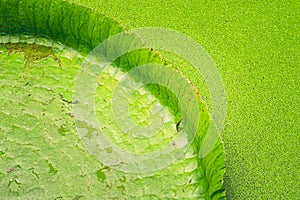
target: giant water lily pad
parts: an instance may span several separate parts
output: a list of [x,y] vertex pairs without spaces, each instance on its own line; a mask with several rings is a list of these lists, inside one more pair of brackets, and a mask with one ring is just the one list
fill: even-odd
[[[95,47],[108,38],[124,30],[117,22],[90,9],[71,4],[65,1],[0,0],[0,120],[0,199],[220,199],[225,198],[222,182],[224,170],[224,152],[220,139],[211,152],[204,158],[199,157],[199,150],[204,138],[210,119],[205,105],[195,91],[195,95],[200,111],[200,118],[194,123],[199,124],[195,136],[184,153],[166,167],[145,173],[136,173],[109,166],[101,161],[86,145],[84,136],[77,133],[81,126],[73,112],[73,107],[79,104],[73,96],[76,78],[87,56]],[[121,149],[137,154],[145,154],[172,143],[172,138],[176,137],[185,127],[180,124],[184,113],[180,113],[180,107],[189,107],[185,105],[180,105],[173,92],[160,85],[150,84],[133,92],[129,99],[128,111],[132,120],[142,127],[151,124],[150,116],[153,105],[158,105],[164,117],[162,128],[155,136],[148,138],[130,137],[130,134],[122,134],[122,130],[114,120],[112,104],[113,92],[121,77],[136,66],[149,63],[164,65],[172,70],[172,66],[160,54],[147,47],[126,54],[116,60],[99,76],[95,93],[95,113],[102,130],[106,130],[106,137]],[[141,41],[138,37],[133,36],[133,41]]]

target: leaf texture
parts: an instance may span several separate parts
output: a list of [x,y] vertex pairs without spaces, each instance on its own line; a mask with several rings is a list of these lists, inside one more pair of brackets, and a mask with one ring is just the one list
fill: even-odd
[[[76,133],[75,119],[72,115],[72,93],[76,76],[86,55],[102,42],[111,36],[124,31],[117,22],[90,9],[61,0],[0,0],[0,58],[0,186],[0,199],[7,199],[226,199],[222,181],[225,168],[224,163],[225,156],[221,140],[219,140],[211,152],[204,158],[200,158],[198,154],[210,121],[208,113],[204,103],[199,99],[199,106],[205,110],[200,114],[199,129],[194,140],[183,157],[166,168],[147,174],[126,173],[107,167],[86,151],[80,137]],[[113,117],[110,112],[113,86],[118,82],[118,78],[114,75],[107,73],[99,78],[99,86],[96,92],[96,108],[97,119],[102,122],[101,126],[110,130],[108,137],[117,144],[126,150],[141,153],[158,148],[171,140],[172,134],[176,134],[176,124],[182,116],[177,98],[171,91],[162,86],[155,84],[148,85],[136,94],[136,99],[131,102],[129,106],[138,123],[147,123],[148,118],[144,114],[151,103],[158,102],[166,108],[172,118],[169,124],[165,125],[161,132],[161,136],[150,140],[135,140],[133,145],[131,139],[118,134],[118,126],[112,122]],[[143,64],[152,63],[163,64],[173,68],[160,54],[147,47],[124,55],[114,61],[114,66],[111,70],[118,74],[123,74],[135,67]],[[133,36],[132,45],[143,42],[137,37]]]

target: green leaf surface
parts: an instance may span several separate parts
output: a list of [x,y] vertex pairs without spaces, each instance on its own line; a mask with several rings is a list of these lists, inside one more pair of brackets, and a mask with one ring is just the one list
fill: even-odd
[[[208,113],[203,102],[199,101],[200,108],[204,108],[200,115],[199,128],[195,138],[184,156],[169,166],[156,172],[145,174],[127,173],[105,166],[85,149],[81,138],[77,135],[75,121],[72,112],[72,93],[76,76],[86,55],[95,47],[110,36],[123,31],[122,27],[114,21],[88,8],[83,7],[60,0],[46,0],[42,1],[30,0],[0,0],[0,120],[0,199],[7,199],[225,199],[225,192],[222,186],[222,182],[224,171],[224,150],[220,139],[212,151],[204,158],[199,158],[198,153],[210,121]],[[147,113],[152,105],[156,103],[163,105],[170,120],[165,123],[159,134],[149,140],[143,139],[133,139],[121,134],[113,120],[111,103],[113,87],[118,81],[118,76],[137,66],[148,63],[157,63],[172,67],[161,55],[150,49],[147,48],[131,52],[117,59],[107,73],[103,73],[99,78],[95,99],[95,104],[97,118],[103,129],[107,129],[107,136],[118,146],[130,152],[143,153],[158,149],[170,142],[173,136],[177,134],[176,125],[181,118],[180,107],[177,99],[172,92],[162,86],[151,84],[135,92],[130,99],[129,110],[132,119],[141,125],[147,125],[151,121]]]

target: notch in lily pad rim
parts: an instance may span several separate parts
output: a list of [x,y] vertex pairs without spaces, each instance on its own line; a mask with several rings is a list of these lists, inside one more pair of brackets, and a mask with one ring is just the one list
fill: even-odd
[[[126,32],[119,33],[110,37],[97,46],[88,56],[77,76],[73,92],[73,101],[79,103],[72,105],[78,133],[88,151],[95,156],[106,165],[121,171],[137,173],[147,173],[162,169],[168,166],[181,157],[187,148],[192,142],[197,131],[200,113],[197,101],[191,89],[188,95],[190,101],[188,104],[186,99],[182,99],[182,88],[191,88],[187,81],[177,73],[169,69],[166,65],[149,64],[133,68],[128,74],[131,83],[135,83],[139,75],[144,74],[148,74],[149,80],[138,80],[144,84],[154,83],[165,86],[171,90],[179,100],[181,107],[181,111],[183,118],[184,131],[178,133],[173,142],[158,151],[154,151],[146,154],[136,154],[120,149],[110,142],[105,136],[99,125],[95,112],[95,107],[94,96],[96,89],[99,75],[104,71],[105,67],[112,64],[114,60],[127,53],[137,50],[145,48],[145,42],[150,46],[154,48],[172,52],[184,58],[192,64],[202,76],[206,82],[209,89],[212,100],[212,121],[208,129],[206,136],[199,153],[199,157],[205,157],[214,146],[218,139],[225,119],[225,94],[220,75],[216,67],[204,49],[196,42],[190,38],[182,34],[172,30],[157,28],[143,28],[139,29],[131,30],[134,34],[130,34]],[[117,112],[118,110],[118,101],[113,101],[114,116],[119,116]],[[140,36],[144,42],[138,41],[136,35]],[[171,85],[167,80],[172,80],[174,81]],[[116,122],[121,119],[115,117]],[[148,72],[154,72],[150,76]],[[133,88],[138,86],[133,84]],[[117,92],[113,94],[121,94]]]
[[211,106],[209,110],[211,118],[211,122],[208,128],[206,135],[199,152],[199,157],[204,158],[211,151],[219,138],[220,138],[224,124],[226,115],[226,95],[225,90],[221,76],[217,67],[205,49],[200,44],[190,37],[184,34],[174,30],[157,27],[143,27],[145,28],[132,29],[131,32],[141,37],[143,41],[153,48],[155,49],[167,51],[171,52],[183,58],[191,64],[197,71],[204,80],[207,85],[209,91],[211,102]]

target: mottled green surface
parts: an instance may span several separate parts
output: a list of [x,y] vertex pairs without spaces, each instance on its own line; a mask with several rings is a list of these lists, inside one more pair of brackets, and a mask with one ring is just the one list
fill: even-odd
[[[295,0],[287,1],[200,1],[173,1],[169,0],[155,1],[139,1],[133,0],[125,1],[117,0],[113,1],[97,0],[71,0],[92,7],[121,22],[124,26],[129,28],[151,26],[171,28],[177,30],[190,36],[200,43],[207,50],[218,67],[222,76],[227,95],[227,117],[222,135],[225,143],[227,161],[225,183],[228,199],[299,199],[300,157],[299,159],[300,145],[299,101],[300,87],[299,39],[300,2]],[[191,78],[195,84],[199,79],[188,71],[184,74]]]
[[[197,144],[191,146],[183,158],[163,170],[150,174],[141,175],[117,171],[105,166],[85,150],[81,141],[77,134],[71,108],[72,104],[72,89],[77,72],[83,60],[73,56],[73,59],[64,57],[62,51],[55,49],[56,55],[51,48],[34,45],[41,50],[47,49],[48,56],[30,62],[26,60],[26,54],[19,49],[23,48],[28,52],[33,46],[22,43],[18,44],[8,44],[0,46],[1,50],[0,69],[0,105],[1,109],[0,138],[1,158],[0,169],[0,194],[1,199],[73,199],[79,196],[83,199],[167,199],[207,199],[209,185],[203,163],[198,160],[196,152]],[[149,140],[145,139],[133,139],[127,135],[123,135],[114,121],[111,110],[111,97],[114,86],[123,72],[112,68],[99,77],[99,86],[96,92],[96,113],[101,127],[106,130],[106,136],[112,140],[114,144],[130,152],[142,153],[156,149],[169,143],[176,132],[175,124],[171,114],[159,134]],[[130,108],[138,108],[131,112],[131,116],[138,115],[137,123],[147,123],[147,115],[143,115],[151,103],[159,102],[145,90],[141,88],[131,98]],[[61,60],[59,64],[55,59]],[[37,53],[42,54],[43,50]]]
[[[299,13],[300,6],[298,1],[216,1],[212,2],[204,1],[173,1],[169,0],[157,1],[136,1],[70,0],[102,12],[120,22],[127,28],[149,26],[168,27],[189,35],[198,41],[209,52],[219,69],[223,79],[227,95],[227,117],[224,130],[222,134],[225,144],[227,161],[225,183],[228,199],[299,199],[299,147],[299,83]],[[195,77],[186,70],[186,75],[203,91],[202,84],[197,84],[199,77]],[[101,170],[98,174],[102,177]],[[0,151],[0,156],[4,155]]]
[[[74,116],[71,107],[79,102],[72,101],[72,91],[75,78],[86,53],[110,35],[122,31],[118,24],[96,12],[58,0],[53,1],[17,0],[3,1],[0,4],[1,51],[0,58],[1,91],[0,104],[1,121],[0,125],[1,131],[1,161],[0,170],[1,198],[6,199],[187,199],[215,199],[224,198],[225,193],[222,187],[222,179],[224,171],[224,151],[220,140],[208,156],[202,159],[197,156],[209,123],[207,110],[199,98],[198,102],[201,107],[200,120],[193,123],[200,123],[195,139],[189,147],[186,154],[166,168],[146,174],[125,173],[103,165],[102,163],[84,149],[82,142],[88,135],[79,137],[76,132]],[[158,135],[148,140],[129,139],[126,135],[120,134],[117,126],[112,120],[110,100],[114,85],[119,78],[105,73],[100,77],[96,94],[96,116],[103,129],[108,129],[107,136],[120,147],[136,153],[144,153],[154,149],[158,149],[171,141],[172,137],[180,132],[181,126],[178,131],[176,125],[180,116],[175,98],[166,90],[162,87],[153,85],[137,91],[130,100],[129,111],[133,119],[142,124],[149,122],[145,113],[151,103],[161,103],[165,108],[168,118]],[[119,67],[118,71],[112,70],[113,74],[123,73],[127,70],[143,63],[167,63],[150,49],[146,48],[126,55],[114,62],[114,67]],[[76,50],[65,48],[64,44],[78,50],[84,54],[78,54]]]

